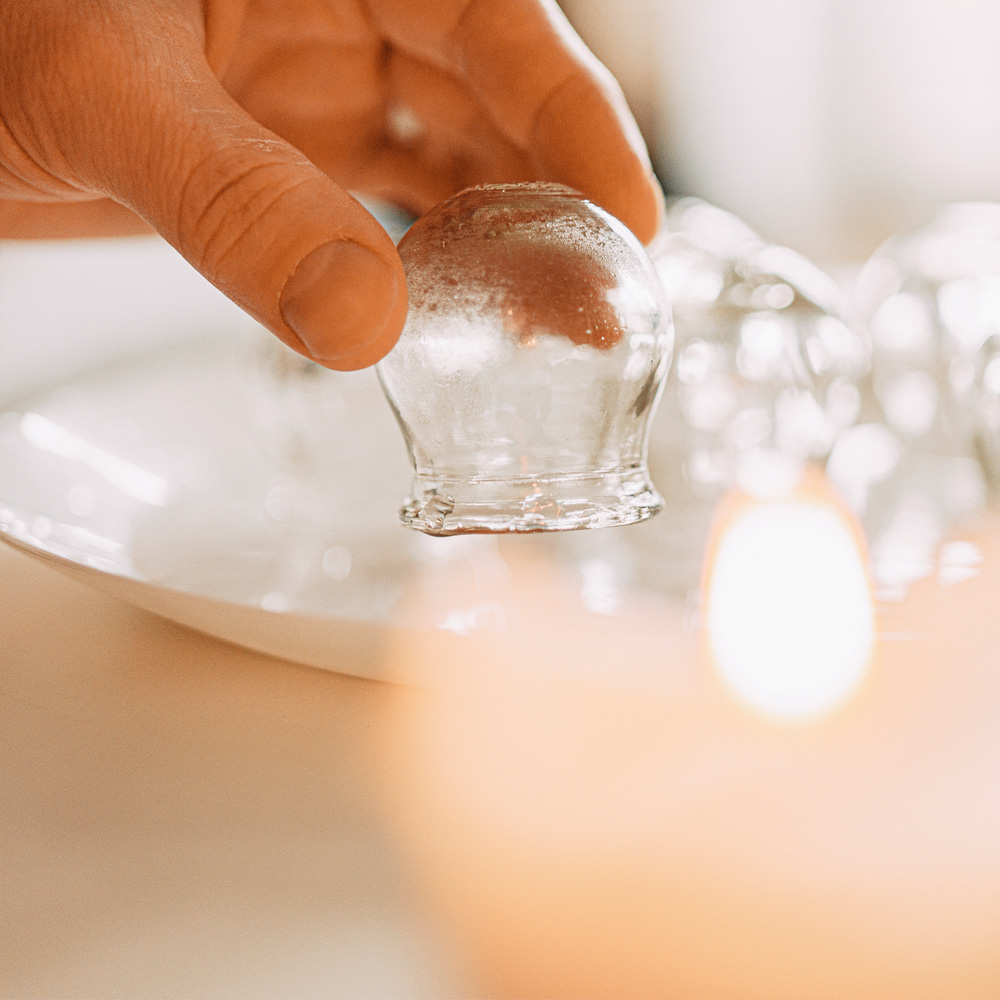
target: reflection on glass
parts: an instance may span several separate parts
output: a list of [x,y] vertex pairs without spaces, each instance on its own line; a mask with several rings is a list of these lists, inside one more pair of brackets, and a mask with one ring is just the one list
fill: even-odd
[[705,623],[713,662],[728,687],[747,703],[767,715],[797,722],[829,711],[843,703],[858,686],[870,661],[874,639],[874,610],[858,532],[839,505],[816,490],[810,496],[801,491],[778,500],[731,499],[722,503],[717,535],[708,555],[705,589]]
[[890,238],[869,260],[858,279],[856,303],[872,334],[874,387],[889,427],[924,451],[942,454],[969,454],[973,430],[971,406],[976,354],[988,337],[1000,333],[1000,203],[964,203],[945,206],[926,226]]
[[869,361],[867,340],[848,323],[841,293],[831,278],[794,251],[767,243],[734,216],[697,199],[683,198],[668,206],[664,231],[651,253],[674,312],[676,332],[676,377],[669,380],[650,437],[650,469],[668,504],[662,520],[678,526],[671,536],[665,532],[637,556],[647,561],[649,576],[662,578],[664,590],[689,593],[699,577],[713,502],[734,488],[758,497],[780,496],[795,488],[810,467],[824,464],[842,436],[864,417],[862,387]]
[[677,335],[677,378],[665,394],[652,434],[650,454],[658,480],[680,484],[700,496],[715,497],[735,486],[759,496],[782,491],[797,482],[808,464],[825,460],[841,431],[855,422],[861,409],[858,382],[868,371],[867,345],[845,321],[843,300],[833,280],[794,251],[765,243],[731,215],[695,199],[681,199],[668,208],[666,233],[651,253],[674,310]]
[[454,196],[414,223],[398,247],[407,273],[410,302],[406,326],[397,346],[378,367],[383,387],[400,423],[414,469],[413,494],[401,512],[402,523],[434,535],[479,532],[531,532],[627,524],[651,516],[661,503],[646,474],[646,432],[670,358],[672,327],[650,259],[626,227],[575,192],[557,185],[525,184],[476,187]]
[[879,599],[900,600],[912,583],[934,573],[938,548],[952,525],[983,506],[986,485],[996,480],[995,405],[992,401],[994,373],[990,366],[1000,325],[1000,204],[969,203],[944,206],[924,227],[892,237],[866,262],[856,285],[856,311],[870,331],[872,344],[872,391],[879,414],[838,441],[828,470],[863,520],[870,542]]

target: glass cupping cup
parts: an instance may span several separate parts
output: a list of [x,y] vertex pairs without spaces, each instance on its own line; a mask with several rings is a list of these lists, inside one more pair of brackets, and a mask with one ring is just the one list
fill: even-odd
[[398,345],[378,367],[381,384],[402,428],[414,472],[412,495],[400,512],[403,524],[436,535],[482,532],[528,532],[623,525],[650,517],[662,504],[645,467],[648,430],[674,346],[672,322],[654,267],[640,243],[622,223],[578,193],[561,185],[529,183],[480,186],[462,191],[419,218],[399,244],[410,295],[408,318]]

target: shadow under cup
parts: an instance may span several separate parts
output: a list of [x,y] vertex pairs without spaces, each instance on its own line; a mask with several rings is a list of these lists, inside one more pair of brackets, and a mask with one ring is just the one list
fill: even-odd
[[670,360],[674,332],[653,265],[640,244],[624,225],[571,189],[551,184],[487,185],[462,191],[417,221],[399,245],[411,298],[406,326],[397,346],[378,367],[380,381],[401,427],[414,471],[413,495],[400,511],[403,524],[433,534],[561,530],[627,524],[650,517],[662,504],[645,468],[648,428]]

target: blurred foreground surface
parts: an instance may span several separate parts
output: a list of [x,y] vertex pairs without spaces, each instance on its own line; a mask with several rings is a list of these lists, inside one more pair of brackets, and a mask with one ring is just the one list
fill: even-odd
[[[373,683],[295,666],[199,636],[91,591],[4,547],[2,567],[4,934],[9,954],[0,981],[2,996],[364,996],[989,997],[1000,989],[1000,761],[997,597],[1000,593],[1000,522],[989,517],[964,535],[984,556],[979,574],[957,582],[924,581],[875,625],[849,560],[830,581],[799,577],[811,594],[840,600],[845,636],[831,629],[805,662],[802,636],[743,643],[747,656],[726,666],[727,633],[750,626],[725,610],[724,560],[737,566],[754,532],[773,530],[761,512],[737,507],[721,522],[713,592],[720,604],[708,630],[691,630],[656,606],[631,608],[627,622],[585,610],[557,569],[523,549],[480,548],[433,572],[411,597],[413,618],[473,603],[506,625],[469,634],[418,628],[383,652],[387,668],[411,669],[416,658],[439,677],[432,689]],[[804,662],[819,667],[797,706],[773,703],[774,672]],[[813,498],[783,520],[817,516],[841,538],[835,512]],[[763,582],[773,600],[794,601],[778,575]]]
[[0,880],[4,885],[0,916],[4,958],[0,966],[0,995],[6,998],[99,997],[413,997],[450,995],[445,969],[415,911],[406,876],[370,793],[373,782],[371,726],[384,693],[372,683],[295,666],[205,638],[70,581],[6,546],[0,546],[0,746]]

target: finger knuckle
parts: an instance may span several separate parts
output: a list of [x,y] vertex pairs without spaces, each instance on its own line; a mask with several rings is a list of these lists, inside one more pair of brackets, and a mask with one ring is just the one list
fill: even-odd
[[284,157],[276,157],[257,142],[248,148],[244,145],[212,151],[198,160],[185,173],[176,205],[178,237],[189,258],[202,273],[216,274],[224,267],[225,261],[238,245],[259,236],[265,219],[271,215],[278,203],[303,182],[299,171],[288,169],[293,165]]

